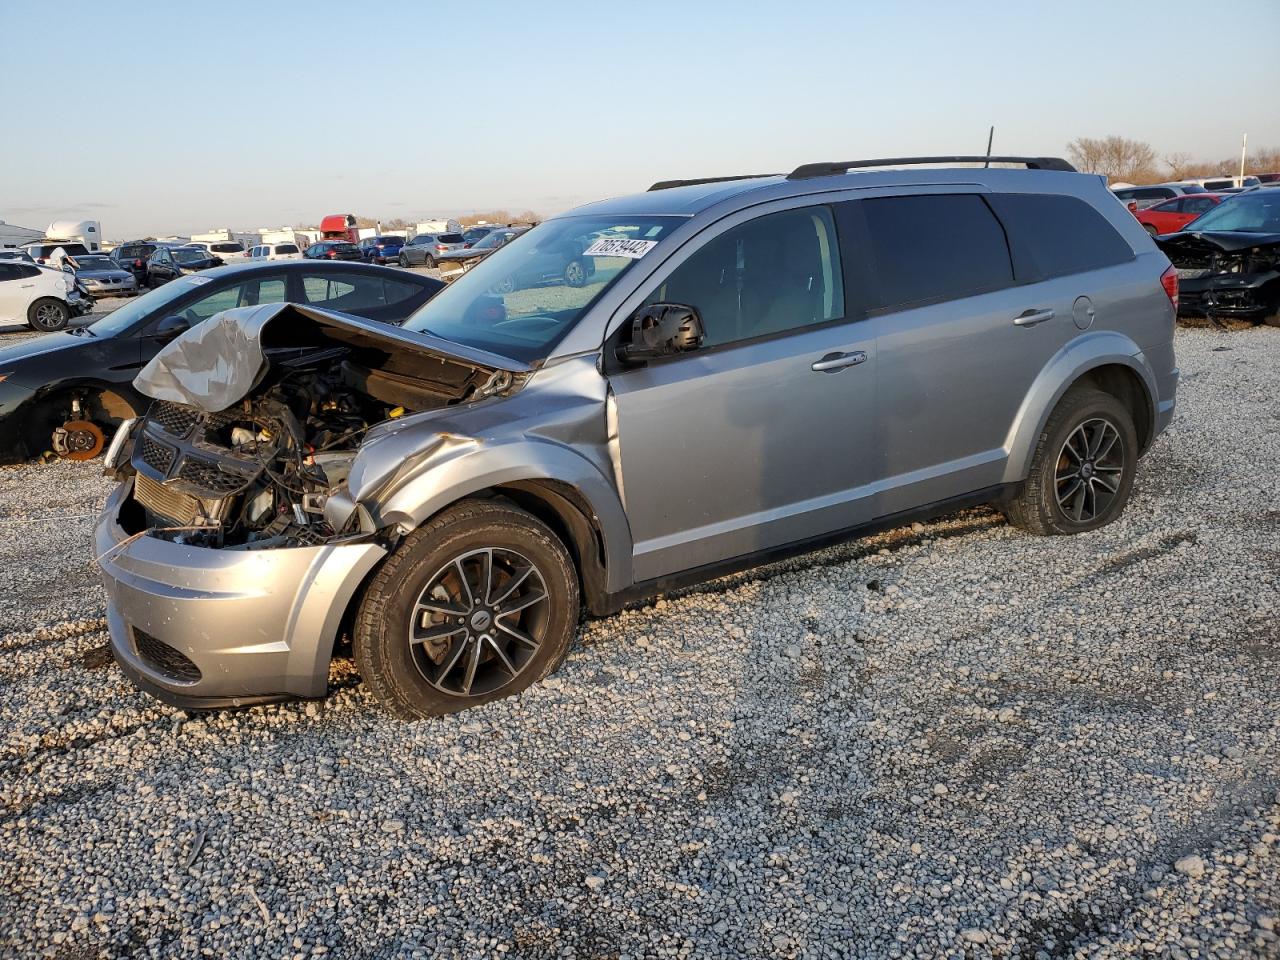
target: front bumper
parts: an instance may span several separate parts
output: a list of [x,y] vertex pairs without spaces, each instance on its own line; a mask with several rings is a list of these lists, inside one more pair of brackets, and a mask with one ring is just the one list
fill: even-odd
[[118,520],[132,493],[132,480],[126,480],[110,495],[95,530],[95,549],[108,598],[107,618],[114,655],[127,675],[146,691],[171,704],[190,709],[212,709],[300,697],[318,697],[326,692],[330,656],[344,615],[364,579],[386,552],[380,544],[360,543],[256,550],[216,549],[183,545],[145,535],[132,541]]

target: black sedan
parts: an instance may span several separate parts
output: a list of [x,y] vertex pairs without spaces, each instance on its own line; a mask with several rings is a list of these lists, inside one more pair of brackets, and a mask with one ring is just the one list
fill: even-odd
[[159,246],[151,255],[146,264],[146,285],[154,288],[177,278],[223,265],[223,260],[198,247],[177,247]]
[[293,260],[230,265],[180,277],[133,300],[89,326],[27,340],[0,350],[0,462],[15,462],[50,450],[69,459],[89,460],[101,453],[108,434],[120,423],[145,411],[150,402],[132,387],[134,376],[162,347],[190,327],[230,308],[289,301],[389,323],[400,323],[441,289],[444,283],[428,277],[373,265]]
[[303,258],[318,260],[363,261],[365,256],[356,244],[345,241],[336,241],[329,240],[318,242],[307,247],[303,253]]

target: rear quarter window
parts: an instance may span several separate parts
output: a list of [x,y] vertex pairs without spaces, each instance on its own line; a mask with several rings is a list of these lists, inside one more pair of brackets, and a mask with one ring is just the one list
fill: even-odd
[[847,276],[846,289],[865,289],[865,306],[871,310],[895,308],[964,297],[1010,286],[1014,282],[1011,258],[1002,227],[979,195],[926,195],[879,198],[838,204],[839,229],[845,262],[858,264],[855,276]]
[[988,198],[1007,231],[1013,255],[1015,273],[1020,282],[1029,282],[1089,271],[1134,260],[1133,250],[1108,221],[1085,201],[1070,196],[1029,194],[994,194]]

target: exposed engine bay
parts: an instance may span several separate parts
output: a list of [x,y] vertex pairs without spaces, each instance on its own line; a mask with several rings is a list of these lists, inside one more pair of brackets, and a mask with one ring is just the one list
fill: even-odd
[[1204,317],[1214,321],[1233,319],[1256,322],[1268,320],[1280,314],[1280,235],[1231,232],[1182,232],[1160,236],[1156,241],[1177,269],[1179,277],[1179,314],[1187,316]]
[[[513,373],[438,354],[415,343],[405,350],[395,334],[336,325],[317,311],[320,323],[288,304],[272,305],[269,328],[251,307],[239,328],[227,313],[206,323],[223,323],[224,331],[206,330],[194,345],[173,341],[140,375],[135,385],[158,398],[132,432],[128,467],[116,467],[118,475],[134,474],[133,497],[122,521],[130,533],[143,532],[179,543],[218,548],[254,549],[314,545],[357,530],[334,530],[323,513],[327,498],[344,487],[365,433],[378,424],[412,414],[482,398],[512,386]],[[246,393],[221,410],[169,398],[226,399],[229,388]],[[229,353],[237,366],[229,374],[209,379],[225,368]]]

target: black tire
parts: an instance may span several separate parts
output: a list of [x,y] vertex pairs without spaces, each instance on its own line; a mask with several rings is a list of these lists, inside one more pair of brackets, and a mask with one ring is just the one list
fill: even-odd
[[32,329],[41,332],[54,332],[64,329],[68,324],[70,317],[70,312],[66,303],[56,298],[46,297],[34,301],[29,307],[27,313],[27,322]]
[[409,268],[409,263],[407,257],[402,253],[398,258],[399,265],[403,268]]
[[1003,506],[1012,524],[1037,535],[1060,535],[1080,533],[1099,528],[1119,517],[1131,493],[1138,457],[1138,440],[1132,416],[1127,407],[1111,394],[1089,387],[1073,387],[1064,395],[1048,419],[1037,444],[1028,477],[1014,498]]
[[1155,227],[1149,224],[1144,224],[1144,228],[1149,235],[1153,237],[1157,236],[1159,232]]
[[[556,535],[537,518],[503,501],[475,501],[457,503],[408,536],[382,565],[364,592],[353,632],[354,655],[361,676],[384,707],[404,720],[444,715],[519,693],[560,666],[575,635],[579,612],[578,580],[571,556]],[[489,587],[483,588],[486,552],[489,558]],[[500,613],[502,606],[517,607],[517,613]]]
[[423,266],[428,269],[434,269],[436,266],[436,261],[433,255],[428,254],[424,256]]

